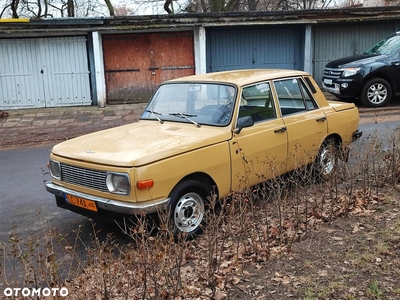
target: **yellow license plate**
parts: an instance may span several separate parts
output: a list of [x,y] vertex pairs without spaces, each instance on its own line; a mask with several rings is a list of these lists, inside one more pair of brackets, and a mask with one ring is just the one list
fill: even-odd
[[97,212],[97,208],[95,202],[91,200],[86,199],[71,195],[67,194],[66,197],[69,203],[76,206],[93,211]]

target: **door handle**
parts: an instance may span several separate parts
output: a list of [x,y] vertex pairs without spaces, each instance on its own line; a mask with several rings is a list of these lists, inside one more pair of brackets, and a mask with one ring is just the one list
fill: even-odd
[[274,130],[274,133],[277,133],[284,132],[288,129],[286,127],[282,127],[282,128]]
[[325,116],[317,119],[316,120],[317,122],[321,122],[326,121],[327,118]]

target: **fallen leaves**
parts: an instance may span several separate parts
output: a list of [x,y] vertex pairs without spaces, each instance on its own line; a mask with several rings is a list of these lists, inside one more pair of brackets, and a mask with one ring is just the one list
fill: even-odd
[[[104,264],[95,264],[85,271],[85,281],[91,282],[86,287],[85,292],[102,289],[106,278],[111,284],[112,278],[119,278],[119,291],[112,289],[116,299],[122,295],[129,295],[129,299],[157,299],[211,299],[220,300],[228,298],[228,291],[235,288],[255,299],[263,299],[262,294],[274,294],[274,290],[265,291],[267,284],[249,284],[249,279],[253,276],[249,271],[250,267],[259,271],[271,257],[287,256],[291,251],[291,243],[304,239],[310,229],[333,219],[349,215],[369,215],[375,212],[370,205],[382,201],[381,197],[373,196],[369,190],[356,190],[351,195],[341,194],[331,199],[323,195],[324,203],[318,202],[316,198],[305,196],[306,201],[293,202],[289,194],[277,204],[273,201],[268,203],[246,201],[238,206],[240,218],[236,217],[234,207],[230,205],[228,214],[219,219],[212,219],[202,236],[194,240],[176,244],[169,240],[162,240],[159,236],[136,240],[141,244],[129,250],[129,254],[105,269]],[[300,288],[304,283],[302,278],[294,275],[276,272],[270,280],[276,286],[290,286],[295,289]],[[329,238],[339,245],[345,243],[342,237],[335,235],[335,230],[328,230]],[[319,269],[314,276],[321,278],[329,277],[329,269]],[[364,229],[362,224],[354,223],[350,230],[354,234]],[[81,296],[82,285],[76,285],[75,292]],[[377,256],[374,263],[378,264],[383,261]],[[71,251],[72,247],[64,249]],[[238,205],[237,201],[231,205]]]
[[0,118],[5,118],[9,116],[9,113],[4,111],[0,110]]

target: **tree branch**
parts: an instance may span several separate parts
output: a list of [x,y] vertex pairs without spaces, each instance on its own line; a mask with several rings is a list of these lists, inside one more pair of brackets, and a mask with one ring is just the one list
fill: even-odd
[[164,6],[164,10],[169,14],[173,14],[173,11],[169,8],[170,4],[172,8],[172,0],[166,0]]

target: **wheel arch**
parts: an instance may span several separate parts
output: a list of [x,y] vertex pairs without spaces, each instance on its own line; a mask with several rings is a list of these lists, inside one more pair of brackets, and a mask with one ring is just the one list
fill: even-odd
[[203,172],[196,172],[187,175],[180,180],[175,186],[182,182],[186,180],[194,180],[199,182],[204,185],[205,188],[210,192],[214,193],[218,196],[219,194],[218,187],[216,183],[212,177],[208,174]]
[[336,145],[340,146],[342,144],[342,140],[343,141],[341,136],[337,133],[332,133],[325,137],[325,138],[321,144],[321,146],[325,143],[326,143],[331,140],[333,140],[336,144]]

